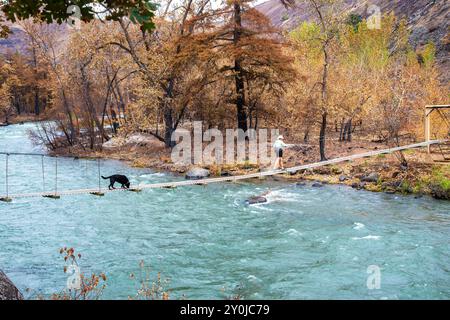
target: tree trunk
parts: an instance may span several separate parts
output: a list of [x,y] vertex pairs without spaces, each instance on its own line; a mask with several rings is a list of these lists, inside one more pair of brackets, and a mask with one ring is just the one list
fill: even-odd
[[[238,128],[243,130],[245,133],[248,129],[247,121],[248,117],[247,112],[245,108],[246,101],[245,100],[245,89],[243,72],[241,64],[241,58],[237,57],[234,62],[235,80],[236,103],[236,107],[238,124]],[[235,1],[234,6],[234,18],[235,22],[234,31],[234,44],[236,45],[239,43],[241,36],[242,21],[241,20],[241,4]]]
[[106,133],[102,124],[103,119],[101,123],[98,118],[97,113],[95,109],[94,104],[91,97],[90,82],[86,74],[86,70],[82,66],[80,69],[84,86],[84,89],[85,99],[89,114],[91,115],[92,119],[96,125],[97,129],[98,129],[101,136],[102,142],[102,144],[104,140],[109,141],[110,139],[108,135]]
[[254,130],[256,131],[258,129],[259,121],[258,113],[258,109],[256,107],[255,114],[255,121]]
[[19,94],[15,88],[14,91],[14,95],[13,99],[14,101],[13,103],[15,107],[17,115],[19,115],[21,114],[20,97],[20,92]]
[[69,120],[69,125],[70,135],[66,135],[69,145],[74,145],[76,136],[74,121],[73,116],[67,97],[63,88],[61,88],[61,91],[64,108]]
[[173,118],[171,109],[165,106],[164,115],[165,132],[164,139],[165,145],[170,148],[174,147],[175,143],[172,139],[172,133],[174,132],[173,123]]
[[309,139],[310,129],[308,126],[304,133],[304,137],[303,140],[305,144],[309,142]]
[[347,141],[350,142],[352,141],[352,121],[351,117],[348,121],[346,127],[347,125]]
[[235,76],[236,96],[237,94],[236,103],[236,107],[238,124],[238,128],[243,130],[245,133],[248,129],[247,120],[248,116],[245,107],[245,103],[244,82],[242,76],[242,71],[239,60],[235,60],[235,72],[236,72]]
[[34,103],[34,112],[36,116],[39,116],[40,114],[39,96],[39,90],[36,86],[35,90]]
[[119,115],[121,110],[125,120],[125,111],[126,113],[125,107],[125,103],[122,92],[120,88],[120,86],[117,80],[117,79],[113,82],[115,82],[115,89],[117,93],[119,102],[118,106],[119,108]]
[[[172,135],[176,128],[183,115],[184,111],[180,113],[178,120],[174,121],[174,117],[172,107],[169,103],[169,100],[171,104],[174,97],[175,80],[176,78],[175,74],[172,74],[169,78],[168,84],[165,90],[165,94],[163,102],[162,100],[164,121],[165,129],[164,140],[166,147],[172,148],[176,145],[175,141],[172,141]],[[189,0],[186,7],[180,27],[180,37],[183,37],[185,29],[185,26],[191,6],[192,6],[193,0]],[[181,44],[178,44],[175,51],[178,55],[182,49]]]
[[[33,58],[34,72],[34,76],[35,78],[34,80],[37,84],[38,79],[37,61],[36,46],[34,42],[34,40],[32,40],[32,52]],[[39,89],[38,85],[36,84],[34,89],[35,93],[34,102],[34,112],[36,116],[39,116],[40,112],[39,99]]]
[[327,87],[328,76],[329,58],[327,44],[326,42],[323,47],[324,59],[323,71],[322,80],[322,119],[319,139],[320,139],[319,145],[320,149],[320,153],[321,161],[325,161],[327,160],[325,152],[325,145],[327,122],[327,114],[328,116],[327,107],[327,102],[328,94],[327,90],[328,86]]
[[344,135],[345,129],[345,121],[343,117],[341,123],[340,128],[339,141],[344,141],[345,139]]
[[325,148],[327,120],[327,112],[324,112],[322,115],[322,119],[320,133],[319,139],[320,153],[321,161],[326,161],[327,159],[325,153]]
[[164,99],[162,102],[163,108],[163,113],[165,129],[164,140],[166,147],[171,148],[175,146],[175,142],[172,141],[172,134],[175,130],[174,126],[174,122],[172,109],[169,104],[173,97],[173,91],[175,84],[175,79],[172,77],[169,81],[166,91]]

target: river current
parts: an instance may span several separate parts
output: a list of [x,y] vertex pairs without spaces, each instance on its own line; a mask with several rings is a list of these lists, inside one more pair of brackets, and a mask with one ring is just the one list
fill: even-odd
[[[58,200],[40,198],[16,199],[11,203],[0,203],[0,267],[28,298],[59,292],[66,286],[67,276],[63,271],[64,262],[59,253],[59,247],[73,247],[82,254],[80,269],[86,274],[104,272],[108,278],[102,299],[125,299],[136,294],[138,286],[129,276],[140,273],[139,262],[143,261],[150,267],[152,279],[160,271],[172,298],[207,299],[222,299],[238,294],[247,299],[450,299],[450,203],[429,198],[357,191],[344,186],[325,186],[321,188],[269,181],[249,182],[186,187],[170,190],[146,190],[140,193],[120,192],[98,197],[88,195],[66,196]],[[42,157],[11,155],[9,159],[9,193],[53,191],[55,178],[55,158],[44,157],[45,183],[42,177]],[[58,189],[95,188],[98,184],[97,161],[58,158]],[[27,131],[34,128],[34,124],[0,127],[0,152],[44,153],[29,140]],[[126,174],[134,185],[182,179],[168,174],[132,168],[119,161],[101,161],[102,175]],[[270,191],[267,204],[249,206],[244,201],[249,197]],[[0,195],[5,193],[5,156],[0,154]],[[102,180],[102,188],[108,183]]]

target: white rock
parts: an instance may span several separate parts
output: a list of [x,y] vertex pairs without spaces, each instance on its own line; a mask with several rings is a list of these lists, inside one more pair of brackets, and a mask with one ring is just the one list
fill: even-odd
[[210,171],[202,168],[196,167],[191,169],[186,173],[186,179],[194,180],[207,178],[208,177],[210,176]]

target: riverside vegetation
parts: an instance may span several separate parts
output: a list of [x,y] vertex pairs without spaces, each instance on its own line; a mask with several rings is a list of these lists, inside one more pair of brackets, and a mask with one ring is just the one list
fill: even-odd
[[[423,107],[427,104],[443,104],[448,98],[448,83],[442,81],[435,60],[435,44],[431,42],[421,47],[411,47],[406,21],[398,18],[392,13],[383,13],[379,29],[373,29],[363,17],[340,10],[341,1],[310,0],[305,2],[313,20],[303,22],[289,32],[278,29],[247,0],[231,1],[213,8],[207,0],[185,0],[183,6],[174,8],[170,3],[161,2],[158,8],[149,7],[151,24],[144,27],[129,20],[122,11],[107,7],[112,19],[85,19],[78,30],[63,25],[47,24],[34,20],[17,20],[27,39],[26,53],[7,53],[0,61],[0,76],[1,90],[0,113],[6,123],[30,113],[43,120],[31,134],[36,143],[45,145],[51,153],[76,156],[130,158],[136,165],[183,172],[187,168],[176,168],[170,162],[171,135],[178,128],[191,129],[191,121],[202,121],[205,128],[237,128],[242,129],[279,128],[289,142],[307,145],[309,155],[294,153],[289,162],[315,161],[359,151],[398,145],[423,139]],[[442,183],[429,185],[425,176],[422,183],[427,187],[419,187],[406,176],[403,189],[431,193],[446,199],[449,171],[432,163],[430,157],[408,157],[408,162],[432,178],[433,170],[442,172]],[[108,150],[103,146],[112,139],[123,139],[137,133],[144,133],[154,138],[145,148],[122,146]],[[434,126],[433,137],[448,137],[446,126]],[[399,153],[399,165],[407,167],[405,153]],[[213,171],[227,169],[216,165]],[[287,7],[295,4],[286,0]],[[20,10],[14,7],[4,10]]]

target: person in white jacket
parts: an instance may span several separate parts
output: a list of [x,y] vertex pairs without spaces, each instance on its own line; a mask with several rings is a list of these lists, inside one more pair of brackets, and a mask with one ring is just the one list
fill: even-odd
[[273,169],[276,170],[280,169],[284,169],[283,161],[282,160],[283,154],[283,150],[284,148],[288,148],[293,145],[291,145],[285,144],[283,140],[284,140],[284,138],[281,134],[277,139],[273,146],[276,156],[275,164]]

